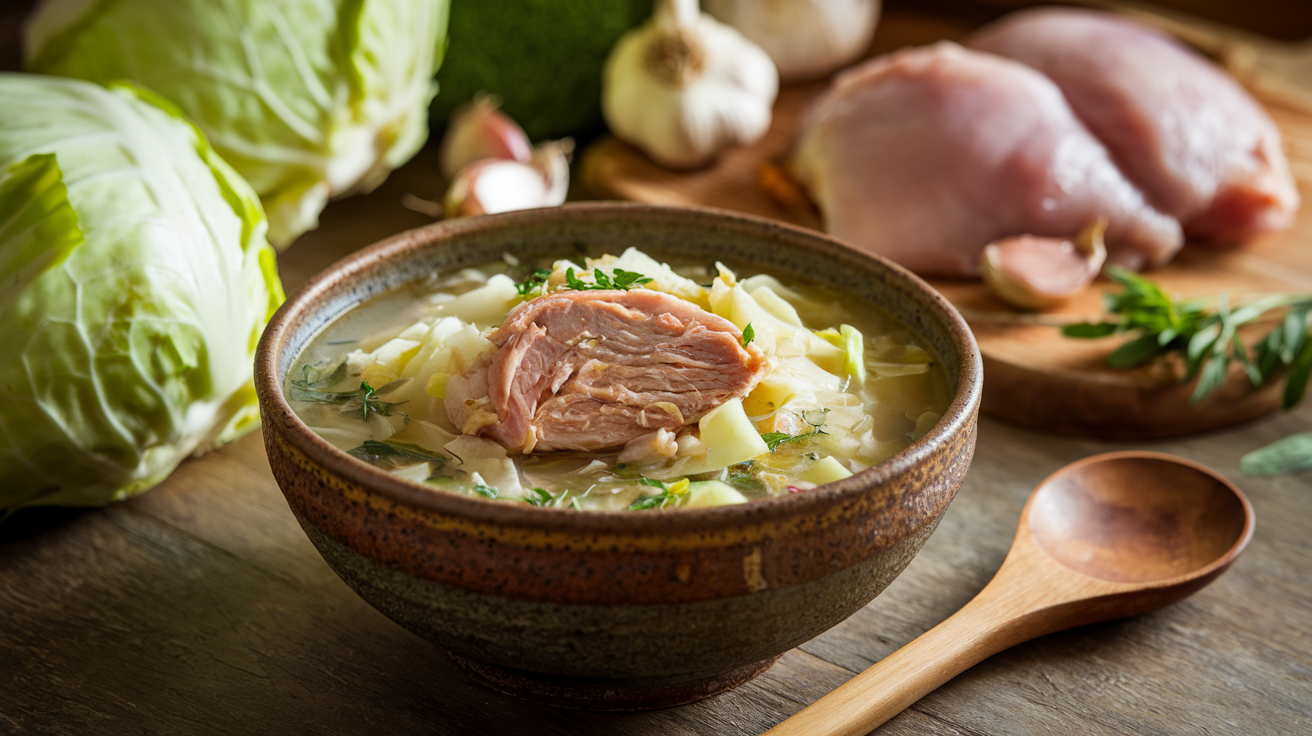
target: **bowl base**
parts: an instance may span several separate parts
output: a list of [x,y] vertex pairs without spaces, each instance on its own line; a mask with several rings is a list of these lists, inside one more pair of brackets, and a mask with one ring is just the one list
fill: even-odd
[[698,680],[672,684],[650,685],[631,681],[552,677],[548,679],[529,672],[508,669],[473,661],[448,651],[448,655],[461,671],[474,680],[496,690],[531,702],[563,708],[596,711],[627,711],[656,709],[686,704],[711,697],[751,680],[765,671],[777,661],[781,655],[745,665],[730,671]]

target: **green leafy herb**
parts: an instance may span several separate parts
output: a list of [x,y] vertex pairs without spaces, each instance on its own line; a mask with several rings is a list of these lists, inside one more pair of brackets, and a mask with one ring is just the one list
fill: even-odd
[[[1282,405],[1289,409],[1302,401],[1312,375],[1312,341],[1309,337],[1308,317],[1312,312],[1312,294],[1277,294],[1232,308],[1225,293],[1213,299],[1174,300],[1155,283],[1123,267],[1109,266],[1105,273],[1124,289],[1121,293],[1107,295],[1107,311],[1118,318],[1098,323],[1083,323],[1063,327],[1063,335],[1075,338],[1099,338],[1121,333],[1134,336],[1111,353],[1106,362],[1113,367],[1127,369],[1142,366],[1164,355],[1181,355],[1185,365],[1183,381],[1198,380],[1190,401],[1197,404],[1223,384],[1232,364],[1239,365],[1258,388],[1282,373],[1286,381]],[[1238,335],[1238,328],[1277,308],[1289,308],[1282,321],[1250,352]]]
[[639,479],[639,483],[659,489],[660,493],[639,498],[627,506],[628,510],[647,510],[666,507],[672,505],[678,505],[687,495],[691,482],[686,478],[667,484],[644,476]]
[[742,345],[745,347],[753,341],[755,336],[755,332],[752,323],[748,323],[742,330]]
[[523,500],[532,505],[540,507],[562,507],[565,503],[565,499],[569,496],[571,508],[580,509],[577,496],[570,497],[571,490],[567,489],[555,494],[541,488],[531,488]]
[[302,402],[317,403],[339,406],[343,413],[359,412],[362,420],[367,420],[371,412],[383,416],[392,416],[394,408],[405,402],[385,402],[378,398],[391,392],[408,382],[410,378],[401,378],[376,389],[363,380],[358,389],[343,391],[325,390],[345,379],[347,368],[343,361],[330,374],[309,365],[304,365],[302,378],[290,381],[289,399]]
[[824,424],[824,416],[828,413],[829,409],[825,409],[821,412],[821,418],[819,422],[813,422],[804,413],[802,417],[811,427],[811,431],[792,435],[780,432],[765,433],[760,436],[765,441],[770,452],[775,452],[782,445],[787,443],[804,442],[818,435],[824,435],[828,434],[822,428]]
[[290,385],[297,389],[312,390],[327,389],[345,379],[347,374],[347,363],[343,360],[330,372],[309,364],[303,365],[302,378],[290,380]]
[[516,289],[519,296],[524,297],[528,297],[539,291],[543,285],[547,282],[551,274],[550,270],[539,268],[533,270],[531,274],[523,281],[516,284]]
[[569,268],[566,272],[566,284],[571,289],[580,291],[591,290],[627,290],[639,285],[651,282],[652,278],[633,272],[617,268],[609,275],[599,268],[594,268],[592,272],[594,283],[589,283],[577,277],[573,268]]
[[363,461],[377,466],[398,468],[412,466],[421,463],[431,463],[440,468],[451,460],[445,455],[425,449],[415,444],[389,441],[365,440],[361,446],[349,450],[348,454]]
[[481,484],[473,484],[469,486],[473,492],[490,499],[494,499],[498,498],[499,492],[497,488]]
[[1259,449],[1248,453],[1241,458],[1240,465],[1242,471],[1251,475],[1275,475],[1292,473],[1312,469],[1312,432],[1303,432],[1286,437]]

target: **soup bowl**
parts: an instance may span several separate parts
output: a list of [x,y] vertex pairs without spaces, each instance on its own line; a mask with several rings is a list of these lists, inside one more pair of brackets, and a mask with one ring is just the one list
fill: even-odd
[[[507,693],[559,706],[595,709],[654,708],[699,700],[752,678],[791,648],[825,631],[867,604],[901,572],[930,536],[966,474],[974,450],[981,385],[980,354],[964,321],[946,300],[910,272],[811,231],[725,212],[589,202],[551,209],[451,220],[396,235],[344,259],[313,279],[282,307],[264,333],[256,357],[256,380],[270,465],[295,517],[325,560],[352,589],[393,621],[444,649],[468,675]],[[939,423],[910,447],[874,467],[807,492],[731,506],[653,511],[576,511],[470,497],[414,484],[350,457],[318,436],[294,414],[283,392],[287,372],[312,337],[351,307],[431,274],[512,255],[525,261],[621,251],[632,245],[660,258],[746,264],[820,285],[842,299],[869,301],[904,321],[943,365],[955,395]]]

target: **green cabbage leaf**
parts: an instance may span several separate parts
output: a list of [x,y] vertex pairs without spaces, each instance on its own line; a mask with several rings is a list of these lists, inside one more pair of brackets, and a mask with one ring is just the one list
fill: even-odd
[[215,154],[202,134],[168,103],[128,84],[109,89],[76,80],[20,74],[0,75],[0,296],[0,513],[31,505],[97,505],[154,487],[186,456],[232,439],[259,424],[252,382],[252,356],[262,329],[283,298],[261,205],[252,189]]
[[444,53],[449,0],[44,0],[27,26],[24,50],[28,71],[81,78],[103,84],[129,79],[167,97],[200,126],[219,154],[255,188],[270,218],[270,241],[280,248],[317,224],[318,215],[330,197],[372,188],[419,149],[427,137],[427,108],[437,89],[433,77]]

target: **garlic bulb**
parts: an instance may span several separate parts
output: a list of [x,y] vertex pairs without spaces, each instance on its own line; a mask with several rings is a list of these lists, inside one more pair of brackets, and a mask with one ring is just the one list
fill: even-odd
[[464,166],[485,158],[528,162],[533,154],[531,143],[522,128],[513,120],[497,109],[498,101],[486,95],[478,95],[473,101],[462,106],[452,115],[441,143],[439,155],[439,165],[444,178],[450,182]]
[[454,217],[495,213],[534,208],[559,206],[565,202],[569,183],[569,158],[573,148],[573,140],[568,138],[545,144],[534,150],[531,159],[527,163],[509,159],[484,158],[467,165],[456,174],[444,198],[444,208],[447,217]]
[[1001,300],[1017,308],[1037,311],[1056,307],[1087,289],[1099,273],[1106,258],[1103,236],[1108,224],[1107,218],[1100,218],[1085,227],[1071,240],[1025,235],[1007,238],[987,245],[981,255],[981,275],[992,292]]
[[696,0],[658,0],[652,20],[622,36],[610,53],[603,70],[602,104],[605,121],[616,136],[642,149],[657,162],[670,168],[692,168],[706,164],[725,148],[755,141],[767,131],[771,120],[771,107],[778,90],[778,76],[768,55],[737,31],[701,13]]
[[880,0],[705,0],[705,8],[708,13],[737,29],[767,52],[776,65],[780,78],[785,81],[798,81],[822,77],[859,59],[870,46],[880,13]]

